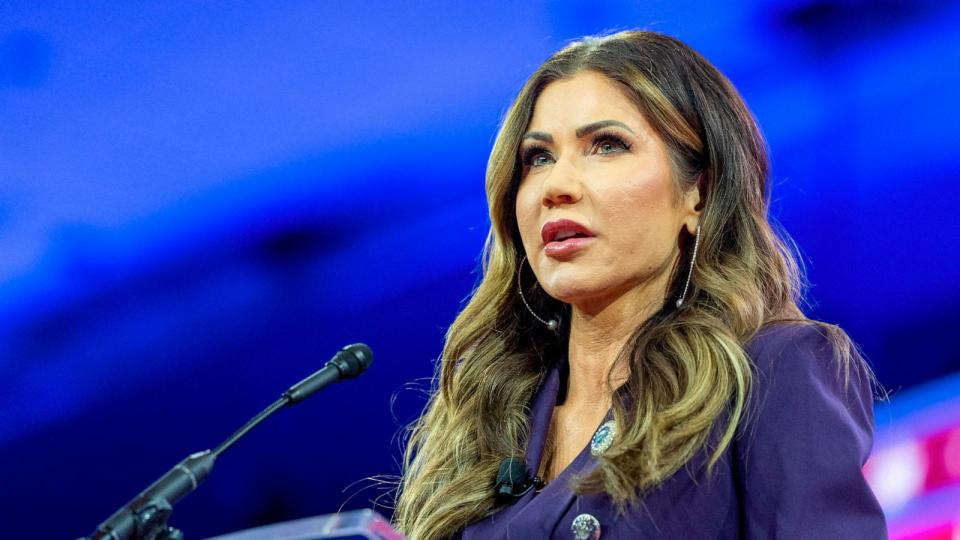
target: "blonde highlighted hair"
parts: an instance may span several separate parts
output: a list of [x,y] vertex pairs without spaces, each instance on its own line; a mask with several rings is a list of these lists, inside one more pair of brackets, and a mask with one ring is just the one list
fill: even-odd
[[[674,277],[665,307],[636,330],[616,361],[629,363],[629,379],[614,392],[613,410],[618,436],[592,473],[575,486],[583,492],[605,492],[622,508],[669,477],[701,451],[708,452],[708,468],[717,461],[737,434],[751,385],[751,361],[742,347],[765,324],[778,320],[820,325],[834,344],[842,367],[857,359],[845,334],[836,327],[807,320],[798,307],[802,281],[795,259],[768,219],[769,191],[767,149],[754,119],[732,84],[698,53],[674,38],[651,32],[632,31],[576,41],[554,54],[527,81],[503,120],[487,165],[486,188],[492,226],[484,252],[483,279],[447,333],[434,392],[422,417],[411,427],[394,521],[411,540],[445,538],[494,511],[492,483],[502,458],[524,455],[529,426],[528,406],[550,364],[565,355],[566,337],[554,335],[528,313],[518,295],[516,277],[523,254],[516,223],[515,200],[522,167],[517,156],[520,140],[528,126],[536,99],[547,85],[585,70],[602,74],[621,86],[668,147],[678,190],[700,189],[703,205],[700,246],[690,287],[682,309],[673,307],[686,273]],[[569,310],[534,285],[524,290],[538,314]],[[684,238],[685,258],[690,258],[690,238]]]

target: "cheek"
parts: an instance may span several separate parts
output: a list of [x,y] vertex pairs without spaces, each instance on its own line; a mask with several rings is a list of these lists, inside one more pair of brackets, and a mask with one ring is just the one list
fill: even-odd
[[522,185],[517,193],[516,200],[515,209],[517,224],[525,247],[532,247],[532,242],[536,237],[538,233],[537,228],[538,217],[537,212],[538,206],[537,201],[532,198],[529,189],[525,189]]
[[627,222],[648,222],[669,213],[673,206],[671,185],[661,175],[653,174],[638,175],[634,173],[625,175],[620,182],[610,182],[603,196],[606,201],[607,214],[616,221]]
[[677,218],[672,181],[660,174],[635,177],[611,187],[604,195],[606,212],[605,220],[611,230],[616,231],[616,241],[618,248],[630,253],[655,249],[662,243],[665,250],[669,249],[670,239],[674,234],[675,223]]

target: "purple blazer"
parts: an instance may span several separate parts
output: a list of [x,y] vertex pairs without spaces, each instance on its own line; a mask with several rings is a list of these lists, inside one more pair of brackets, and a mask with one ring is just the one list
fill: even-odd
[[[605,495],[577,495],[568,487],[572,476],[590,471],[596,464],[588,445],[555,480],[538,493],[532,492],[461,531],[462,540],[565,538],[569,539],[806,539],[825,540],[886,539],[885,518],[861,471],[872,445],[872,392],[868,382],[853,371],[846,392],[839,381],[830,344],[814,327],[793,325],[767,326],[745,347],[756,368],[748,411],[739,434],[708,478],[701,468],[707,456],[705,451],[620,516]],[[527,470],[537,472],[551,413],[557,399],[560,381],[555,368],[546,377],[531,406],[531,434],[526,454]]]

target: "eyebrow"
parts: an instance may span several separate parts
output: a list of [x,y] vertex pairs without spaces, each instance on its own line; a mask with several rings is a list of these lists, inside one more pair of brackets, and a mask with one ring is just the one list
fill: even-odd
[[[632,129],[622,122],[615,120],[602,120],[579,127],[575,131],[576,138],[581,138],[592,133],[604,128],[613,126],[622,128],[633,134],[636,134]],[[549,143],[553,143],[553,137],[549,133],[538,131],[533,131],[523,135],[522,139],[534,139]]]

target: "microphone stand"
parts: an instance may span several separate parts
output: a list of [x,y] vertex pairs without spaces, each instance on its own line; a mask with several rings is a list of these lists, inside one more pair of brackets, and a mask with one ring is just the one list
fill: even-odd
[[175,504],[198,487],[210,474],[217,457],[255,427],[283,407],[297,404],[330,384],[343,379],[354,378],[364,371],[372,361],[372,353],[366,345],[356,344],[344,347],[320,370],[288,389],[281,397],[250,420],[214,449],[192,454],[180,462],[100,525],[93,535],[81,540],[183,540],[183,533],[167,524]]

